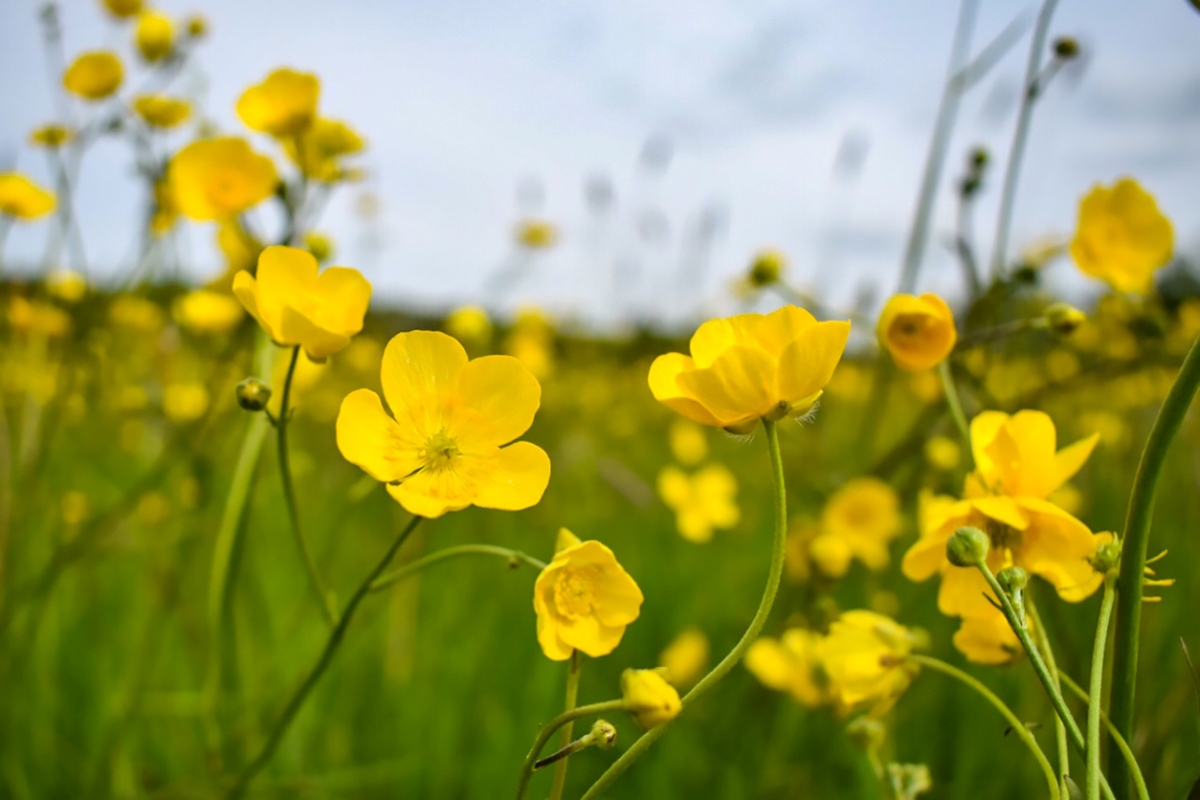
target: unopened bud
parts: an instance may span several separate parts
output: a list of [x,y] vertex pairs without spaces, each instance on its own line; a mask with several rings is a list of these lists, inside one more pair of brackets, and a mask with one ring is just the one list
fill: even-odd
[[1064,60],[1070,60],[1075,58],[1079,55],[1080,47],[1078,42],[1075,38],[1067,36],[1056,38],[1052,44],[1054,55],[1058,58]]
[[1005,592],[1011,596],[1016,593],[1021,591],[1028,585],[1029,575],[1023,568],[1014,566],[1001,570],[997,575],[997,581]]
[[1120,542],[1114,539],[1099,545],[1091,559],[1091,564],[1096,573],[1107,574],[1116,569],[1120,561],[1121,547]]
[[846,732],[852,743],[868,753],[876,752],[885,744],[886,734],[886,726],[879,720],[866,715],[856,718],[847,725]]
[[989,547],[989,541],[987,535],[977,528],[968,526],[958,528],[947,541],[946,555],[951,564],[960,567],[974,567],[983,563],[987,558]]
[[245,410],[255,412],[265,410],[272,394],[270,387],[258,379],[251,377],[245,379],[238,384],[235,391],[238,405]]
[[979,146],[972,148],[968,157],[969,167],[972,171],[977,172],[981,171],[988,163],[990,159],[990,153],[985,147]]
[[594,723],[589,734],[591,744],[602,749],[607,749],[615,745],[617,738],[617,730],[612,724],[602,719]]
[[786,258],[779,250],[765,250],[757,254],[748,272],[748,281],[752,286],[760,288],[772,285],[780,281],[786,262]]
[[1069,335],[1085,322],[1087,318],[1083,312],[1068,304],[1059,302],[1048,306],[1044,313],[1044,318],[1049,329],[1059,335]]

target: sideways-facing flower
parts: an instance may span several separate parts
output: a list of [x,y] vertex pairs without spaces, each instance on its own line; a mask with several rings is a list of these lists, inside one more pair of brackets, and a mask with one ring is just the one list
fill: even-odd
[[274,164],[268,157],[255,153],[244,139],[236,136],[195,141],[181,150],[171,159],[168,172],[169,179],[179,211],[194,221],[228,220],[249,209],[273,194],[278,183],[278,179]]
[[287,68],[279,68],[270,73],[264,81],[245,90],[237,102],[236,110],[243,123],[253,130],[281,138],[296,136],[303,133],[312,125],[315,118],[320,89],[320,82],[316,75],[300,72]]
[[922,371],[936,366],[948,356],[955,346],[957,335],[953,315],[948,305],[938,295],[926,293],[919,297],[906,294],[895,295],[889,299],[881,313],[877,328],[877,334],[881,345],[888,350],[896,364],[906,371]]
[[747,651],[744,660],[745,667],[767,687],[788,693],[803,706],[816,707],[826,702],[827,698],[820,656],[820,645],[822,638],[817,632],[801,628],[790,628],[777,640],[770,637],[762,637],[755,641]]
[[762,418],[804,417],[815,406],[841,357],[850,331],[850,323],[841,321],[817,322],[809,312],[794,306],[786,306],[768,315],[744,314],[703,323],[690,340],[690,356],[673,352],[656,358],[649,372],[649,385],[656,399],[691,420],[741,433],[750,432]]
[[890,485],[875,477],[860,477],[848,481],[829,498],[822,511],[820,526],[822,536],[833,536],[845,542],[851,554],[873,571],[884,570],[889,563],[888,543],[900,533],[899,499]]
[[677,687],[689,686],[699,679],[708,663],[710,652],[709,640],[702,630],[693,626],[682,631],[662,652],[659,657],[659,666],[666,670],[666,676],[670,683]]
[[315,180],[330,182],[346,177],[340,161],[341,157],[362,151],[366,145],[361,136],[346,124],[334,119],[318,118],[301,133],[284,140],[284,149],[289,159],[299,166],[304,175]]
[[819,649],[821,661],[830,684],[830,691],[842,709],[848,711],[868,705],[870,716],[880,716],[888,711],[911,683],[916,671],[907,658],[914,648],[917,640],[913,632],[889,618],[871,611],[854,610],[842,613],[831,625],[828,635],[821,641]]
[[1081,202],[1075,234],[1070,245],[1071,256],[1083,273],[1105,281],[1116,291],[1145,294],[1151,290],[1154,273],[1169,261],[1173,252],[1174,238],[1171,222],[1159,209],[1154,197],[1131,178],[1122,178],[1110,187],[1097,184]]
[[169,16],[157,11],[144,11],[139,15],[135,33],[135,44],[143,59],[148,62],[157,62],[169,55],[174,45],[174,25]]
[[726,529],[734,527],[740,519],[740,511],[736,502],[737,482],[732,472],[721,464],[713,464],[703,468],[691,476],[674,466],[665,467],[658,476],[658,490],[661,498],[676,514],[678,532],[685,538],[695,543],[709,542],[715,529]]
[[305,250],[283,246],[273,246],[265,249],[259,257],[256,277],[243,270],[234,277],[233,292],[245,308],[260,324],[273,341],[283,346],[301,346],[313,360],[321,360],[345,348],[361,329],[371,294],[371,286],[358,271],[347,267],[330,267],[320,273],[316,259]]
[[677,690],[668,682],[661,668],[656,670],[638,669],[627,669],[623,671],[621,678],[622,695],[627,709],[640,727],[644,730],[649,730],[672,720],[680,713],[682,706]]
[[233,328],[243,319],[244,313],[242,305],[235,298],[228,294],[205,289],[197,289],[179,298],[173,304],[173,317],[180,326],[195,334],[222,334]]
[[336,424],[338,446],[344,457],[376,479],[388,483],[388,492],[410,513],[431,518],[472,505],[503,510],[520,510],[539,503],[550,477],[550,461],[544,450],[528,442],[513,442],[528,430],[540,403],[541,389],[536,379],[512,357],[488,356],[468,361],[466,352],[456,340],[440,332],[414,331],[396,335],[385,348],[381,372],[382,391],[395,419],[388,416],[377,393],[362,388],[344,398]]
[[1029,496],[1045,499],[1079,471],[1087,460],[1099,440],[1099,434],[1095,434],[1057,451],[1056,429],[1052,419],[1042,411],[1024,410],[1012,415],[995,411],[985,411],[973,418],[970,424],[971,445],[976,466],[974,478],[984,490],[1011,496]]
[[558,231],[553,224],[544,220],[530,219],[523,220],[516,225],[514,232],[516,243],[521,247],[531,250],[549,249],[558,241]]
[[124,75],[122,64],[116,54],[109,51],[94,51],[84,53],[77,57],[63,74],[63,85],[70,92],[84,99],[92,101],[104,99],[115,93],[122,83]]
[[[534,589],[534,607],[537,617],[537,635],[539,644],[547,657],[557,661],[568,660],[575,649],[594,658],[610,654],[619,644],[627,626],[637,619],[644,598],[636,583],[621,566],[610,549],[597,541],[581,541],[565,528],[560,530],[554,559],[538,576]],[[472,364],[503,357],[492,356],[474,360]]]
[[50,123],[34,129],[30,134],[29,140],[32,145],[49,149],[56,149],[70,142],[74,137],[73,131],[67,126],[55,123]]
[[136,113],[149,125],[156,128],[167,129],[173,128],[186,121],[191,116],[191,106],[187,101],[162,95],[138,95],[133,102],[133,107]]
[[56,206],[56,196],[51,192],[43,189],[20,173],[12,172],[0,173],[0,214],[26,221],[36,219],[53,211]]
[[136,16],[142,11],[143,5],[143,0],[102,0],[103,5],[110,14],[119,19],[127,19]]

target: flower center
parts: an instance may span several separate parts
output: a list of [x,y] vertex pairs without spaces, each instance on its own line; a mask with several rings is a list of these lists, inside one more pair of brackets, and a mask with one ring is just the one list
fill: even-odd
[[985,526],[985,531],[988,535],[993,549],[1011,550],[1019,548],[1023,537],[1022,532],[1008,525],[989,519]]
[[456,439],[450,436],[443,428],[427,440],[422,451],[421,455],[425,468],[437,472],[450,468],[461,452]]
[[568,569],[563,571],[555,586],[555,604],[560,614],[569,619],[576,619],[591,613],[594,604],[593,587],[593,577],[590,570],[576,569]]

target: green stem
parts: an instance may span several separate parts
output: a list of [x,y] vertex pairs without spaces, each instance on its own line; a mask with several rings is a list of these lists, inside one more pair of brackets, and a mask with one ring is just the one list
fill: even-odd
[[[1038,645],[1053,680],[1059,687],[1063,675],[1059,672],[1047,631],[1037,612],[1036,607],[1031,598],[1026,597],[1026,610],[1034,625],[1038,640]],[[1064,796],[1069,796],[1069,785],[1067,781],[1070,771],[1069,746],[1065,723],[1055,714],[1055,735],[1061,785],[1060,789]]]
[[380,591],[438,562],[460,556],[476,554],[497,556],[512,562],[514,566],[520,562],[540,571],[545,569],[547,564],[520,551],[496,546],[477,544],[470,544],[446,548],[427,555],[411,562],[378,578],[371,586],[371,591]]
[[1043,771],[1051,798],[1058,800],[1061,796],[1059,781],[1047,757],[1028,728],[1005,703],[982,683],[969,674],[947,663],[935,658],[921,655],[910,655],[909,660],[954,678],[975,691],[986,700],[1004,716],[1010,727],[1019,737],[1029,750]]
[[289,403],[295,371],[301,349],[299,345],[293,348],[282,391],[279,416],[276,422],[279,470],[292,532],[306,568],[310,586],[330,625],[337,626],[338,614],[331,597],[325,589],[301,529],[295,492],[290,468],[287,433],[289,421]]
[[[748,628],[732,650],[682,698],[681,715],[731,671],[758,637],[771,611],[779,585],[784,563],[787,521],[786,504],[786,492],[782,460],[775,423],[764,419],[763,423],[766,435],[774,482],[775,523],[771,562],[766,585],[758,608]],[[595,800],[639,757],[663,735],[673,722],[669,721],[647,731],[619,758],[609,767],[583,796],[582,800]]]
[[[569,712],[576,708],[581,668],[581,657],[578,650],[573,650],[569,661],[568,674],[565,698],[564,713]],[[554,775],[550,800],[561,800],[566,778],[568,758],[564,757],[557,762]],[[560,738],[560,749],[569,747],[572,742],[574,721],[570,721],[563,726]]]
[[564,712],[553,719],[540,730],[531,749],[523,763],[521,773],[519,777],[516,796],[517,800],[523,800],[526,793],[538,755],[556,731],[563,726],[583,717],[603,714],[612,711],[621,711],[625,709],[625,703],[622,699],[608,701],[577,707],[572,710]]
[[[1110,716],[1116,728],[1127,741],[1132,737],[1138,660],[1139,636],[1144,574],[1155,494],[1168,450],[1200,385],[1200,336],[1192,346],[1158,414],[1142,454],[1135,478],[1125,524],[1116,611]],[[1119,761],[1111,765],[1112,782],[1124,798],[1128,796],[1129,775]]]
[[1112,579],[1106,576],[1104,583],[1102,601],[1094,644],[1091,664],[1087,718],[1086,766],[1085,779],[1087,800],[1099,800],[1100,795],[1099,780],[1101,774],[1100,767],[1100,718],[1103,702],[1102,697],[1105,654],[1115,595]]
[[[1140,768],[1128,743],[1112,723],[1108,715],[1101,711],[1101,720],[1113,741],[1122,755],[1125,764],[1133,776],[1135,789],[1139,800],[1150,800],[1149,792]],[[1088,695],[1073,679],[1064,673],[1060,676],[1063,684],[1079,699],[1086,703],[1090,701]]]
[[371,585],[386,568],[401,546],[423,518],[414,516],[392,543],[380,561],[365,578],[351,597],[328,639],[316,663],[294,693],[276,722],[266,742],[257,756],[242,771],[227,796],[228,800],[235,800],[243,796],[249,784],[270,760],[294,718],[312,690],[327,669],[342,642],[347,629],[360,603],[369,592]]
[[964,412],[954,379],[950,368],[949,359],[945,359],[939,364],[938,371],[939,375],[950,411],[955,423],[964,442],[969,459],[973,451],[968,421]]

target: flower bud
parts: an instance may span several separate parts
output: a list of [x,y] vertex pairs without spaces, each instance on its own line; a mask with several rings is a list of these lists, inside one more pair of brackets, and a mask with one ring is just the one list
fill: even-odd
[[1080,47],[1078,42],[1075,38],[1066,36],[1056,38],[1052,44],[1054,55],[1061,60],[1070,60],[1075,58],[1079,55]]
[[270,387],[258,379],[251,377],[243,380],[236,386],[236,396],[239,406],[245,410],[255,412],[261,411],[266,408],[272,394]]
[[764,250],[756,255],[750,267],[747,278],[749,284],[757,288],[769,286],[779,282],[786,265],[786,257],[778,250]]
[[887,733],[885,725],[879,720],[867,715],[855,718],[847,725],[846,732],[851,742],[866,752],[871,753],[878,752],[885,742]]
[[968,526],[958,528],[948,540],[946,554],[951,564],[961,567],[973,567],[983,563],[987,557],[989,548],[989,541],[987,535],[977,528]]
[[601,749],[607,749],[615,745],[617,737],[617,730],[612,724],[602,719],[594,723],[590,732],[587,737],[589,739],[589,743]]
[[1045,321],[1050,330],[1059,335],[1070,335],[1087,319],[1085,314],[1081,311],[1068,304],[1059,302],[1053,304],[1046,308],[1044,315]]
[[1005,592],[1011,596],[1021,591],[1027,586],[1029,577],[1027,572],[1020,567],[1013,566],[1004,569],[999,572],[997,576],[997,581]]
[[649,730],[672,720],[681,711],[681,703],[677,690],[668,683],[664,674],[665,670],[659,669],[626,669],[621,675],[621,690],[626,707],[642,730]]
[[1095,571],[1102,574],[1107,574],[1116,569],[1120,561],[1121,549],[1120,542],[1114,539],[1098,546],[1090,562]]

